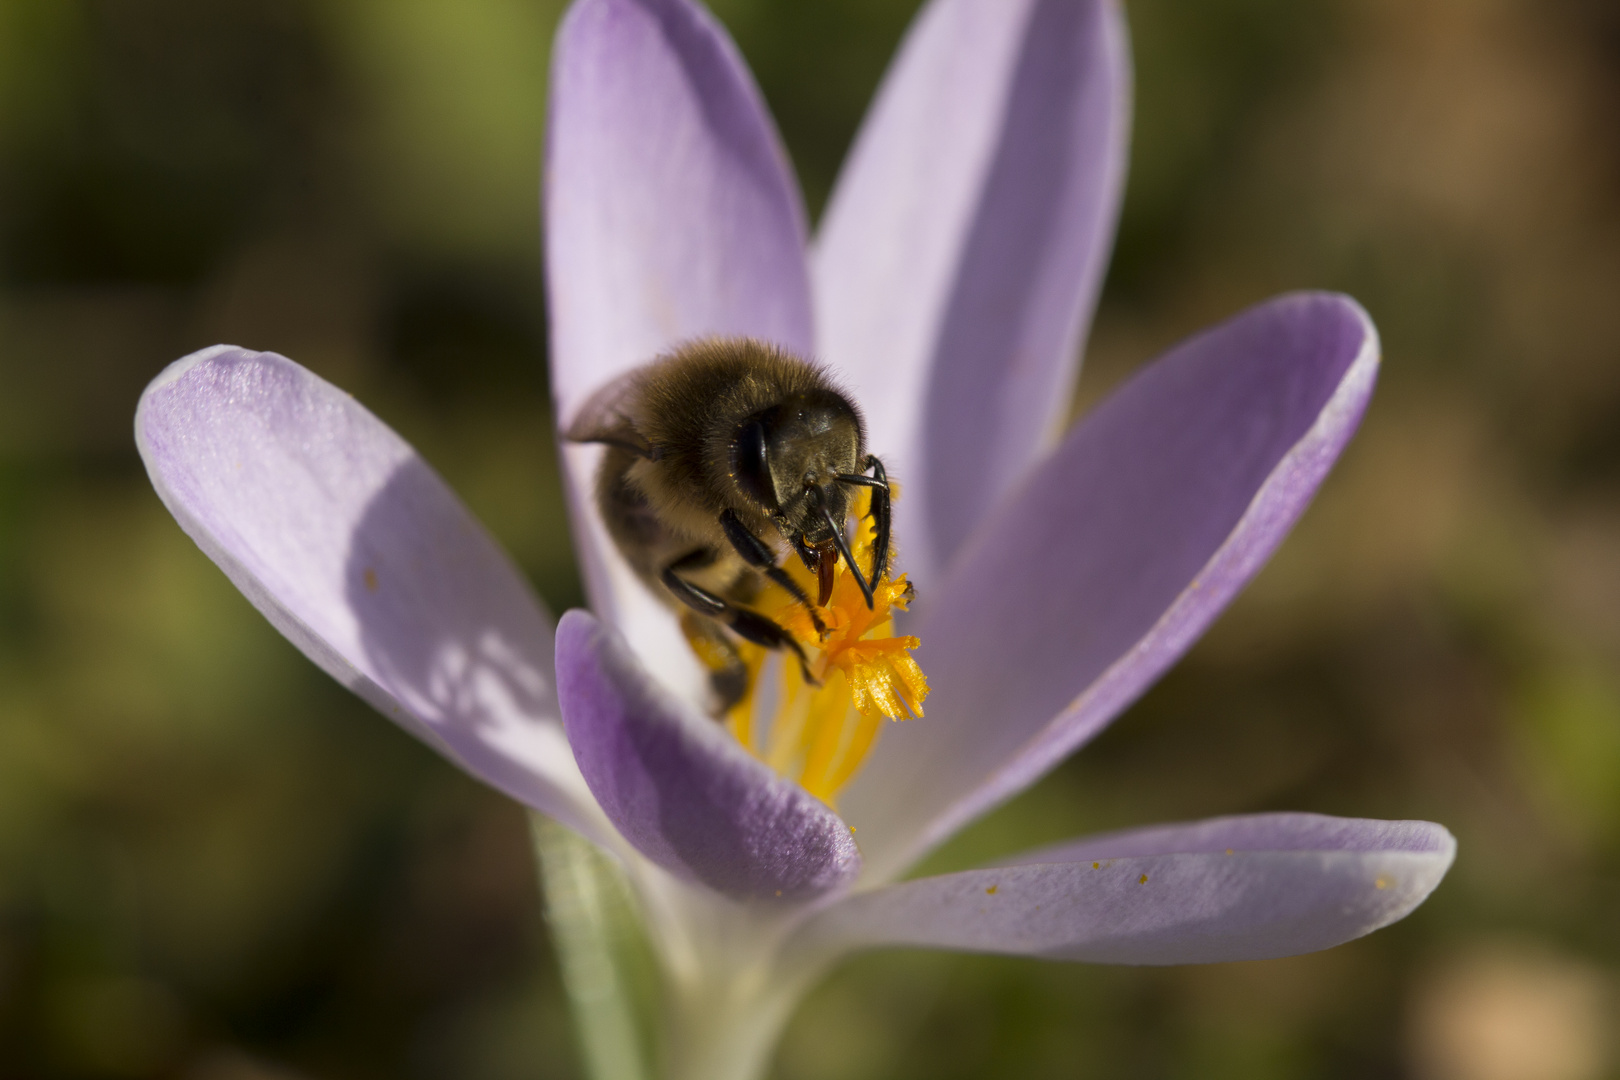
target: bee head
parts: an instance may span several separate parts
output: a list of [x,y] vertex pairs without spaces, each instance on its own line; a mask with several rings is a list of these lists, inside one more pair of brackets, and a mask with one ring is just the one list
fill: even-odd
[[792,396],[747,418],[739,425],[732,443],[732,474],[742,495],[777,524],[786,538],[801,550],[833,542],[830,521],[842,522],[849,508],[849,492],[836,478],[855,469],[863,447],[860,423],[853,407],[837,392],[819,390]]

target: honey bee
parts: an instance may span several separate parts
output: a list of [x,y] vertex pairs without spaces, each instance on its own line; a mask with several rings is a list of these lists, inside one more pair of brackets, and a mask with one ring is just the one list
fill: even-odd
[[[570,441],[606,445],[596,481],[596,501],[609,533],[630,567],[681,616],[689,641],[711,657],[711,681],[723,712],[747,690],[747,671],[722,627],[746,641],[794,653],[808,681],[813,682],[804,650],[785,628],[752,607],[768,579],[805,607],[818,632],[826,630],[808,595],[777,562],[785,544],[816,577],[819,606],[829,602],[840,558],[872,607],[874,586],[883,580],[889,554],[891,507],[889,481],[880,460],[867,452],[863,421],[857,407],[816,366],[776,346],[746,338],[710,338],[687,344],[612,383],[585,405],[563,436]],[[874,539],[870,568],[856,566],[844,531],[855,487],[870,488]]]

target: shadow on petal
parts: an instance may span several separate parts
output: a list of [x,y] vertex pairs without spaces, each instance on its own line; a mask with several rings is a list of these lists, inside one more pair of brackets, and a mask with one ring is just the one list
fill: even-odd
[[528,805],[547,811],[605,843],[617,840],[590,799],[562,733],[550,677],[550,620],[517,569],[444,483],[405,442],[350,396],[283,356],[218,345],[171,364],[144,392],[136,417],[136,441],[155,489],[183,529],[278,630],[323,669],[392,719],[482,779]]
[[499,547],[468,517],[440,478],[418,457],[402,460],[368,502],[353,528],[344,571],[345,594],[372,677],[398,702],[382,706],[393,714],[402,706],[425,728],[424,736],[471,772],[525,802],[556,813],[553,799],[535,798],[534,775],[580,783],[559,721],[550,663],[551,631],[521,578]]
[[944,311],[923,416],[925,499],[931,555],[944,567],[1001,493],[1021,474],[1060,421],[1070,396],[1079,328],[1099,288],[1121,181],[1121,106],[1114,85],[1120,63],[1107,37],[1123,33],[1111,22],[1108,5],[1045,0],[1034,7],[1024,32],[999,139]]

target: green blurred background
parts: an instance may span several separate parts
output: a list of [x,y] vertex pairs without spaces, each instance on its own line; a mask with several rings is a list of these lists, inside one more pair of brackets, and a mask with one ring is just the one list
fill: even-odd
[[[523,1080],[580,1075],[543,925],[524,815],[367,710],[287,646],[176,528],[148,487],[129,434],[139,389],[172,358],[220,340],[284,352],[353,392],[420,448],[508,546],[556,611],[578,602],[547,417],[536,189],[553,0],[0,0],[0,1078]],[[1184,663],[1086,752],[932,860],[941,868],[1094,828],[1275,808],[1443,821],[1460,837],[1461,859],[1433,900],[1396,928],[1314,957],[1205,968],[1135,970],[906,952],[857,958],[811,996],[788,1032],[774,1074],[783,1078],[1358,1078],[1582,1080],[1619,1076],[1620,882],[1620,9],[1607,0],[1128,0],[1138,66],[1136,131],[1124,221],[1076,409],[1180,336],[1277,291],[1314,285],[1355,293],[1382,327],[1387,364],[1363,430],[1283,551]],[[726,0],[715,4],[761,79],[815,212],[916,0]]]

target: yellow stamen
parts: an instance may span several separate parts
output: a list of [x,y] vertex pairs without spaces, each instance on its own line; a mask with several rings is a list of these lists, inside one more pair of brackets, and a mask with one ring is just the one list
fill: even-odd
[[[893,610],[905,610],[913,591],[903,575],[873,584],[874,602],[870,610],[848,567],[840,560],[828,605],[816,609],[826,634],[818,633],[807,609],[773,585],[755,601],[759,609],[768,613],[799,642],[820,685],[807,684],[794,658],[784,655],[780,661],[779,689],[769,716],[763,715],[761,681],[769,677],[767,650],[744,644],[738,648],[750,676],[747,696],[727,713],[726,723],[739,742],[781,774],[792,778],[830,805],[841,788],[855,775],[875,744],[884,718],[899,720],[922,716],[928,681],[910,653],[920,644],[917,638],[892,634]],[[852,512],[859,525],[851,532],[851,553],[865,572],[870,566],[876,528],[867,514],[870,499],[862,491]],[[810,597],[817,593],[812,575],[795,559],[785,567]],[[698,633],[687,632],[701,659],[713,665]]]
[[883,716],[860,713],[845,754],[838,768],[831,774],[825,786],[826,797],[830,797],[849,781],[874,744]]

